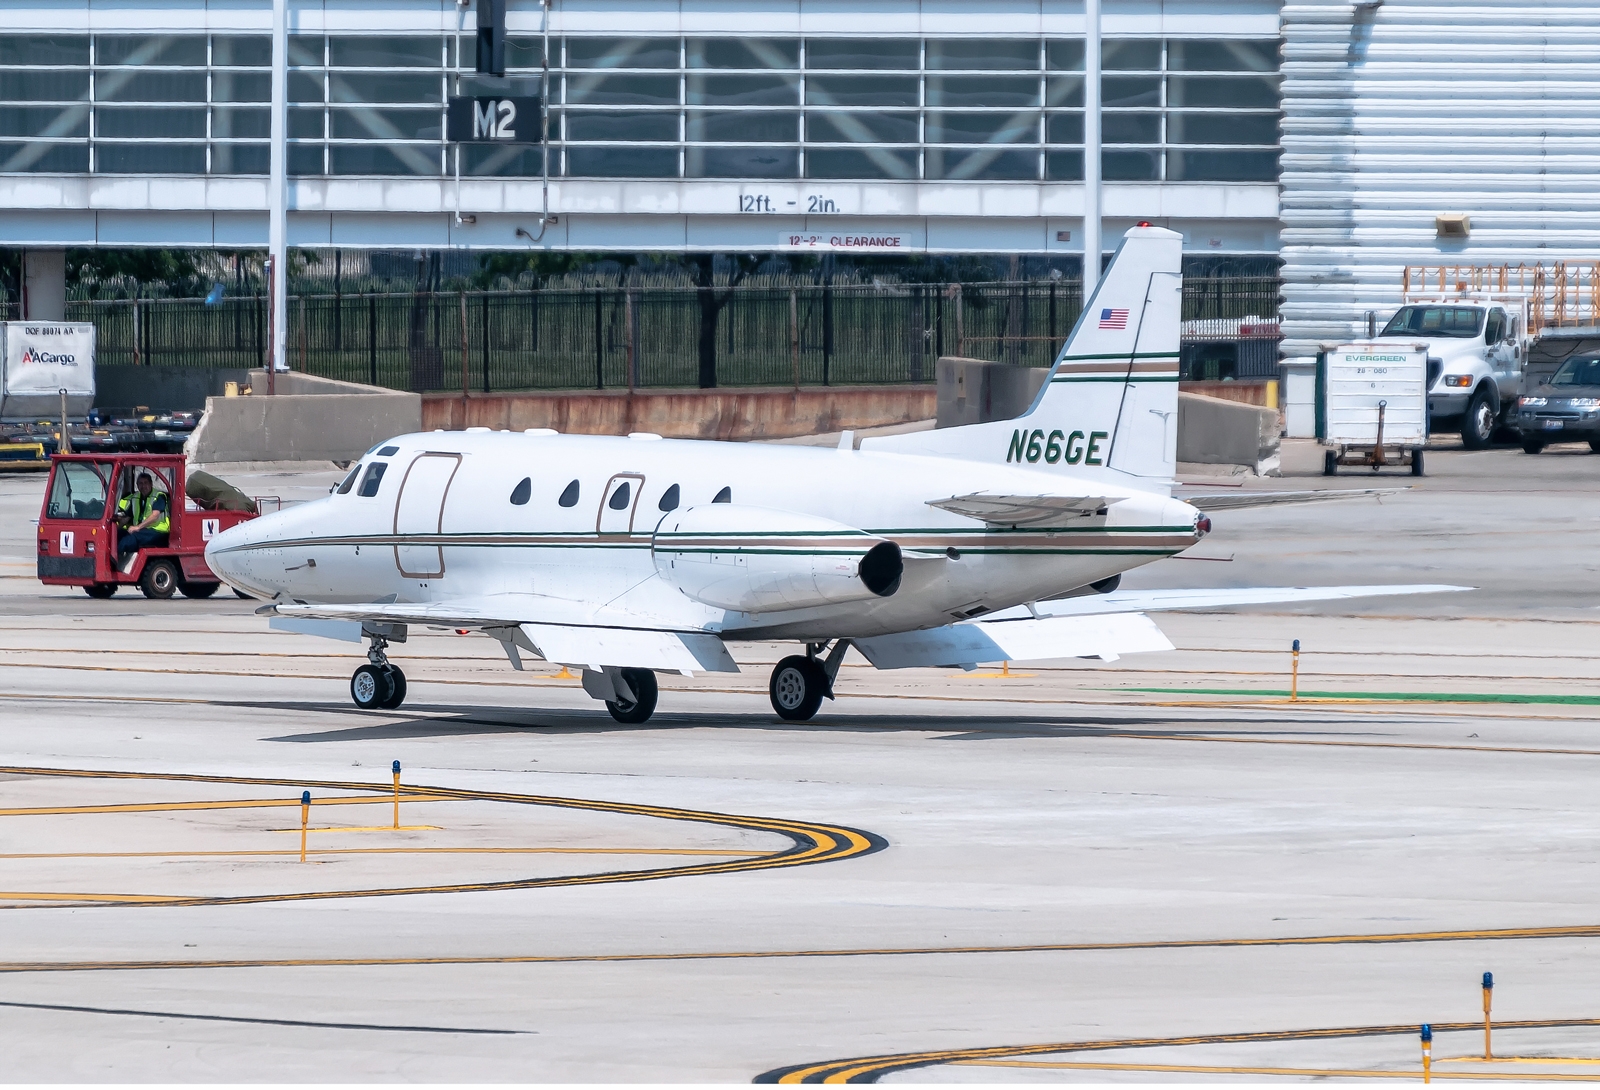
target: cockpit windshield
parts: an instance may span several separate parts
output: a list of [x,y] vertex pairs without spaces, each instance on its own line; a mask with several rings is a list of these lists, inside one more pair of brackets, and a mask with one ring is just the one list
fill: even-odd
[[1566,360],[1550,379],[1548,384],[1552,386],[1600,387],[1600,357],[1592,356],[1576,356]]
[[1482,332],[1485,310],[1478,307],[1427,305],[1403,306],[1390,320],[1379,336],[1386,337],[1429,337],[1476,338]]

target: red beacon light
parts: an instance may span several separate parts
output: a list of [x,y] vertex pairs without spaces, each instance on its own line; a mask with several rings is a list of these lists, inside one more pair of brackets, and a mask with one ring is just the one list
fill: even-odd
[[1150,221],[1140,221],[1135,225],[1140,228],[1148,228],[1153,226]]
[[1212,529],[1212,522],[1209,516],[1202,513],[1196,519],[1195,524],[1195,528],[1198,535],[1203,536],[1209,534]]

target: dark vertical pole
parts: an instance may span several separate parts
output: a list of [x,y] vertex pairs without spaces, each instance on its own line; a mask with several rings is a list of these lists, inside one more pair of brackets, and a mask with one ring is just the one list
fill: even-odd
[[335,288],[334,331],[335,351],[342,351],[343,347],[342,336],[342,251],[335,249],[335,258],[334,287]]
[[944,356],[943,304],[946,290],[939,290],[935,297],[934,344],[936,358]]
[[378,386],[378,331],[377,298],[376,293],[369,293],[368,298],[369,367],[370,375],[370,385]]
[[822,383],[825,387],[830,384],[831,374],[831,362],[834,349],[834,336],[833,291],[831,281],[832,254],[824,257],[823,310],[823,362]]
[[1051,343],[1050,352],[1052,359],[1060,347],[1058,343],[1057,300],[1057,284],[1053,279],[1049,286],[1049,334]]
[[485,394],[490,393],[490,334],[489,330],[490,310],[489,296],[486,291],[482,297],[481,311],[482,327],[481,335],[482,357],[482,389]]
[[594,294],[594,330],[596,389],[600,390],[604,388],[604,376],[603,371],[604,361],[602,333],[602,291],[597,289]]

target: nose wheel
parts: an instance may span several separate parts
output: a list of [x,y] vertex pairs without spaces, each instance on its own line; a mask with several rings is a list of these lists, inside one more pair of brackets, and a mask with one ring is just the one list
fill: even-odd
[[349,685],[353,702],[363,710],[398,708],[404,701],[407,691],[406,677],[400,668],[388,662],[384,651],[388,641],[380,637],[371,637],[372,646],[368,654],[369,662],[355,670]]

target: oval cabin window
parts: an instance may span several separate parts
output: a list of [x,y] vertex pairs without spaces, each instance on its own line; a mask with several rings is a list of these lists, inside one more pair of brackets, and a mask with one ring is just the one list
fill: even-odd
[[712,501],[714,503],[731,503],[731,486],[724,486],[716,495]]
[[631,482],[624,481],[614,491],[608,503],[611,510],[622,511],[628,509],[631,492]]
[[579,499],[580,488],[578,480],[574,479],[564,490],[558,500],[559,505],[563,507],[572,507],[576,505]]
[[531,478],[525,477],[515,487],[510,495],[510,503],[514,505],[526,505],[531,497]]
[[658,505],[661,512],[669,512],[675,510],[680,504],[680,490],[678,484],[672,484],[662,496]]

